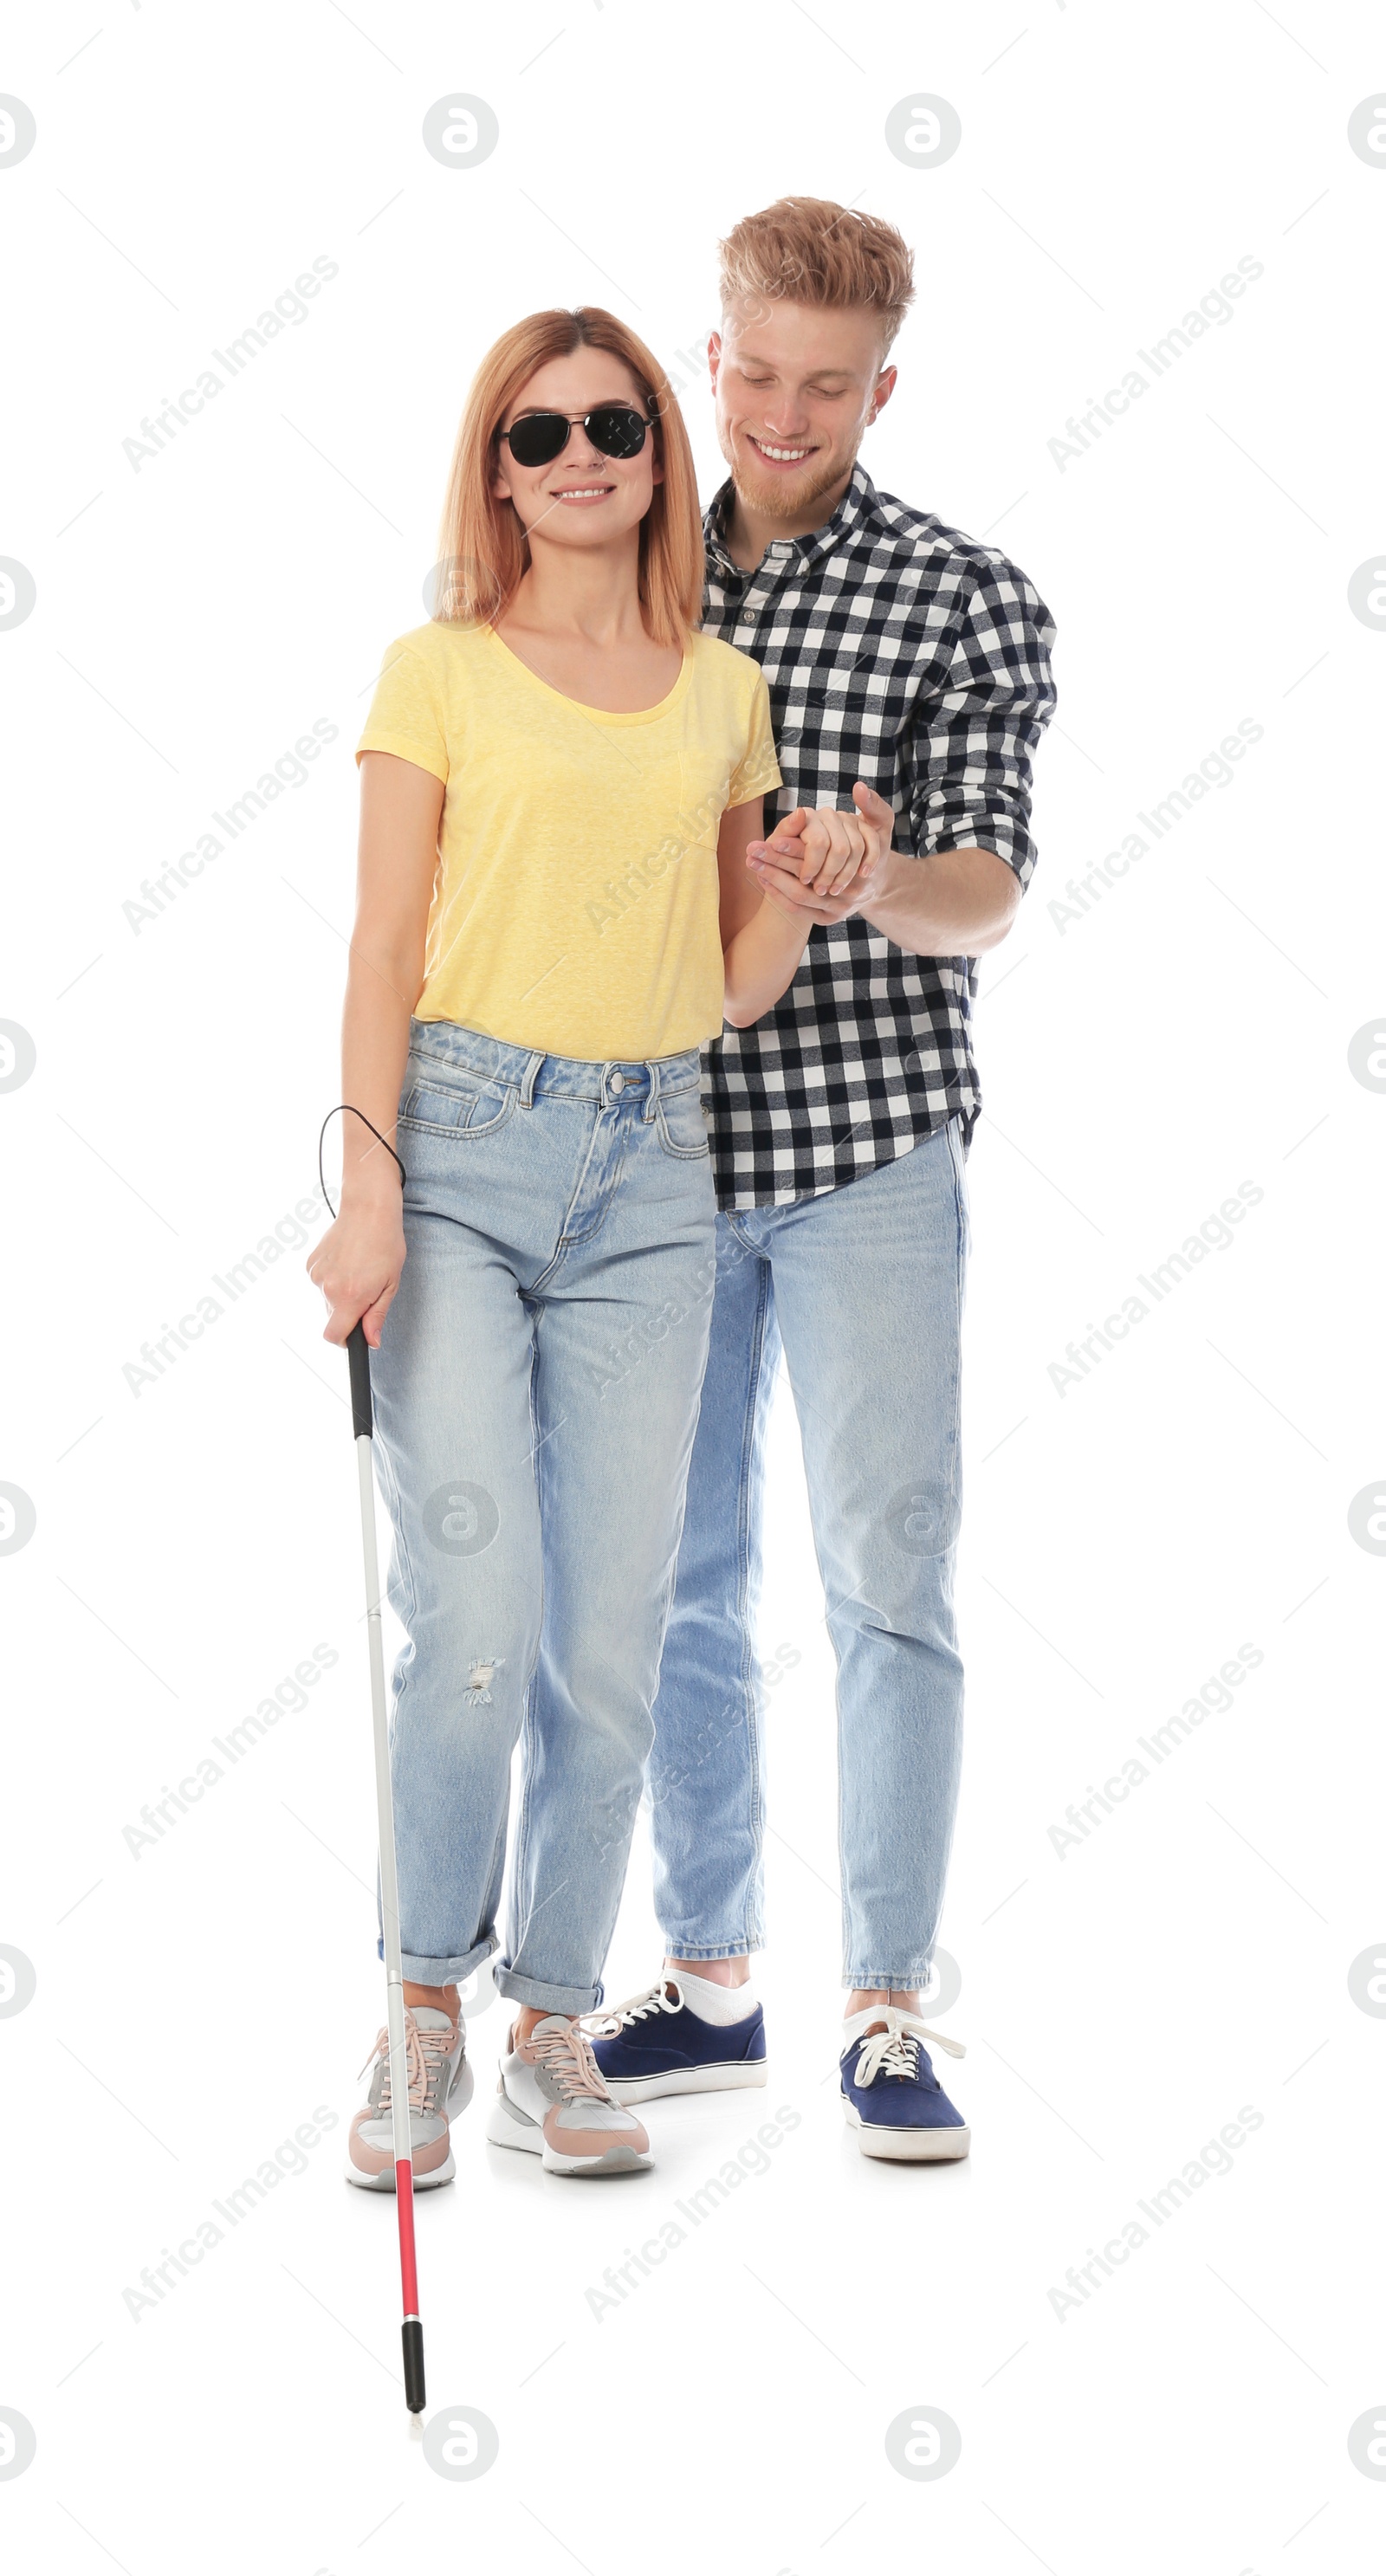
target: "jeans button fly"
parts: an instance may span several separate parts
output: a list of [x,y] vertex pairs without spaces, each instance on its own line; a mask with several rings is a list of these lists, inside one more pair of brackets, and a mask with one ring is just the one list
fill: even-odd
[[625,1086],[625,1079],[622,1073],[618,1071],[610,1076],[609,1087],[612,1094],[618,1096],[623,1093]]

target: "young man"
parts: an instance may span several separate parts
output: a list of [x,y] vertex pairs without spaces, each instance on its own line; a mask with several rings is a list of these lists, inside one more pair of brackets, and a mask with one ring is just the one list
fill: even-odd
[[[722,247],[722,328],[708,344],[719,440],[731,474],[707,511],[706,627],[760,660],[769,685],[783,785],[773,838],[752,851],[763,882],[816,922],[795,983],[775,1008],[709,1050],[711,1141],[721,1210],[711,1344],[656,1711],[650,1775],[657,1907],[668,1953],[656,1986],[609,2016],[595,2051],[614,2092],[626,2101],[765,2080],[765,2033],[748,1961],[762,1942],[761,1720],[754,1638],[765,1416],[781,1349],[799,1416],[814,1534],[837,1661],[845,2012],[840,2084],[845,2111],[865,2153],[927,2161],[967,2154],[970,2132],[934,2076],[917,2007],[937,1934],[959,1777],[963,1680],[952,1605],[959,1511],[959,1331],[967,1240],[964,1157],[981,1103],[969,1036],[976,957],[1006,937],[1035,860],[1028,828],[1032,753],[1053,710],[1050,615],[1028,579],[1001,555],[876,489],[856,460],[863,437],[895,390],[888,354],[913,293],[911,253],[892,226],[815,199],[789,198],[739,224]],[[870,895],[851,912],[813,889],[852,850],[875,862]]]

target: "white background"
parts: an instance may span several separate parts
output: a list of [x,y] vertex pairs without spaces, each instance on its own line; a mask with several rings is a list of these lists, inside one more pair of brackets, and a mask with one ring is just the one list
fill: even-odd
[[[336,2575],[389,2557],[618,2576],[660,2566],[793,2576],[848,2567],[1338,2575],[1381,2566],[1386,2487],[1352,2463],[1348,2429],[1386,2401],[1379,2335],[1381,2019],[1352,2000],[1349,1966],[1386,1939],[1373,1682],[1382,1563],[1347,1517],[1386,1462],[1377,1376],[1381,1092],[1349,1070],[1349,1043],[1383,1007],[1372,731],[1385,638],[1349,608],[1348,581],[1382,541],[1375,255],[1386,181],[1346,137],[1384,64],[1366,9],[1236,0],[1136,12],[1051,0],[969,8],[539,0],[526,11],[67,0],[14,21],[0,81],[38,120],[34,150],[1,174],[10,358],[2,551],[32,573],[36,607],[3,634],[12,858],[2,1015],[32,1034],[37,1069],[0,1099],[9,1219],[3,1479],[33,1499],[36,1532],[0,1562],[14,1651],[1,1938],[34,1962],[35,2000],[3,2021],[9,2280],[0,2399],[35,2429],[34,2464],[0,2489],[17,2568]],[[458,2182],[419,2213],[432,2412],[467,2404],[497,2428],[497,2464],[467,2484],[433,2474],[398,2388],[393,2206],[343,2188],[340,2145],[380,2009],[359,1546],[343,1374],[294,1250],[138,1393],[122,1371],[313,1186],[317,1123],[330,1103],[354,851],[354,744],[385,640],[421,620],[446,465],[470,370],[497,330],[538,304],[609,301],[681,377],[705,495],[722,471],[690,351],[715,320],[715,241],[738,216],[791,189],[858,203],[899,223],[919,255],[898,391],[865,452],[877,483],[1014,555],[1058,619],[1061,709],[1038,762],[1039,870],[1013,939],[984,965],[967,1365],[968,1762],[942,1943],[958,1965],[972,2162],[936,2171],[866,2165],[839,2124],[832,1679],[791,1416],[777,1415],[764,1645],[800,1657],[770,1688],[769,2092],[655,2106],[650,2178],[579,2192],[484,2144],[479,2104],[457,2127]],[[783,2104],[800,2123],[697,2234],[599,2321],[584,2295]],[[323,1641],[339,1661],[203,1801],[135,1857],[122,1830]],[[291,2177],[138,2320],[121,2294],[321,2105],[339,2121]],[[339,269],[307,311],[138,471],[122,445],[319,256]],[[1264,1660],[1117,1811],[1060,1856],[1049,1829],[1248,1642]],[[1261,1203],[1121,1344],[1060,1393],[1049,1368],[1246,1180]],[[337,734],[308,775],[137,929],[121,909],[320,718]],[[1264,729],[1249,755],[1074,923],[1047,909],[1245,718]],[[1075,461],[1048,443],[1245,257],[1265,274]],[[1263,2124],[1076,2312],[1048,2297],[1246,2105]],[[474,168],[441,167],[420,128],[451,82],[494,109],[500,141]],[[889,111],[922,90],[956,107],[962,146],[941,167],[908,167],[885,144]],[[645,1984],[658,1961],[642,1833],[608,1974],[614,1997]],[[958,2465],[927,2483],[891,2466],[886,2426],[925,2405],[960,2428]],[[483,2103],[502,2026],[496,2010],[470,2025]]]

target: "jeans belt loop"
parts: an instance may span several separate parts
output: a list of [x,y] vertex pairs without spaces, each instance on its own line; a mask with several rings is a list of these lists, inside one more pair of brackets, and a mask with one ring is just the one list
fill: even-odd
[[545,1060],[544,1051],[531,1052],[518,1094],[520,1106],[527,1110],[532,1109],[535,1082]]
[[647,1103],[644,1115],[645,1123],[652,1123],[657,1115],[660,1098],[660,1065],[658,1060],[647,1060],[646,1067],[648,1078]]

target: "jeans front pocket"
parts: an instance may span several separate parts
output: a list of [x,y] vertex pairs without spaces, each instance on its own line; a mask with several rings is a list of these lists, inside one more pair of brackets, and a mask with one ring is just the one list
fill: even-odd
[[518,1100],[518,1086],[484,1078],[466,1071],[420,1073],[412,1060],[407,1072],[399,1113],[400,1127],[431,1134],[476,1138],[495,1134],[512,1116]]
[[678,1159],[700,1159],[709,1156],[707,1124],[698,1086],[690,1085],[672,1094],[661,1091],[657,1104],[657,1121],[661,1145],[666,1152]]

